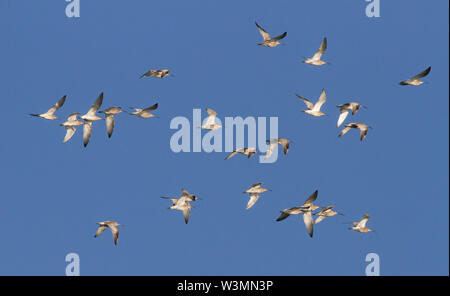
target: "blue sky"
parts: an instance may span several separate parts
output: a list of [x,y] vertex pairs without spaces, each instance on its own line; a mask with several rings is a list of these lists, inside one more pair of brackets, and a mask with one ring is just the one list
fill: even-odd
[[[1,71],[0,101],[4,111],[1,117],[0,216],[2,239],[0,246],[0,275],[64,275],[66,253],[79,253],[82,275],[364,275],[366,253],[379,253],[382,275],[448,275],[449,265],[449,134],[448,1],[381,1],[381,18],[366,18],[364,0],[354,1],[131,1],[81,0],[81,18],[67,19],[64,1],[0,1]],[[213,108],[221,116],[279,116],[279,135],[295,141],[287,156],[281,155],[276,163],[264,164],[238,156],[224,162],[225,153],[173,153],[170,149],[170,120],[176,116],[191,117],[193,108]],[[83,148],[81,127],[68,143],[62,144],[64,129],[57,125],[72,112],[86,112],[101,91],[105,93],[103,106],[149,106],[158,102],[157,118],[143,120],[124,114],[117,115],[114,136],[108,140],[103,122],[96,122],[88,148]],[[282,222],[275,222],[281,209],[299,205],[315,190],[319,189],[318,205],[333,205],[346,216],[335,216],[318,224],[311,240],[299,216],[294,216]],[[355,130],[338,139],[336,104],[357,101],[369,107],[346,119],[374,126],[362,144]],[[182,187],[204,199],[196,202],[187,226],[180,212],[168,211],[169,202],[158,197],[179,195]],[[306,106],[294,96],[295,92],[315,101],[324,87],[329,98],[323,109],[330,117],[313,118],[301,112]],[[287,30],[286,45],[268,49],[255,45],[262,40],[253,22],[258,21],[273,37]],[[329,49],[323,57],[333,65],[316,68],[301,63],[302,57],[312,55],[326,35]],[[96,221],[115,220],[122,224],[118,246],[114,246],[110,231],[95,239]],[[258,181],[270,188],[250,211],[244,210],[248,197],[241,192]],[[68,97],[55,122],[32,117],[27,114],[43,112],[64,95]],[[365,212],[372,217],[367,225],[378,232],[364,234],[348,231],[345,222],[358,221]],[[397,83],[416,74],[432,65],[427,84],[417,87],[401,87]],[[164,79],[137,79],[151,68],[170,68],[176,77]]]

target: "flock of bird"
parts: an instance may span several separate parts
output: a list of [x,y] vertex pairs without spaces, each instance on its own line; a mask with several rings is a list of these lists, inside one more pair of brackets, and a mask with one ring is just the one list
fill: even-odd
[[[115,123],[115,115],[124,112],[121,107],[112,107],[99,111],[103,101],[103,93],[101,93],[86,114],[79,117],[82,121],[77,120],[80,112],[70,114],[65,122],[59,124],[65,127],[66,133],[62,143],[69,141],[76,132],[76,126],[83,125],[83,143],[85,148],[91,138],[93,121],[105,120],[108,137],[112,136]],[[343,214],[333,210],[334,206],[321,207],[313,204],[318,196],[318,189],[301,205],[282,210],[276,221],[281,221],[292,215],[301,214],[309,236],[313,237],[314,226],[326,218]],[[169,209],[181,211],[187,225],[192,207],[191,202],[201,199],[182,188],[182,193],[179,198],[167,197],[161,197],[171,200],[172,204]],[[327,98],[324,88],[315,104],[298,94],[295,95],[306,104],[307,110],[302,110],[306,114],[317,117],[327,115],[320,110],[325,103]],[[338,129],[343,123],[351,110],[353,116],[361,107],[368,108],[358,102],[349,102],[336,106],[341,111],[337,122]],[[280,40],[286,37],[287,31],[273,38],[256,22],[255,23],[263,39],[258,45],[271,48],[275,47],[281,44]],[[260,186],[264,183],[260,182],[253,185],[242,193],[249,194],[249,200],[246,207],[247,210],[254,206],[262,193],[271,190]],[[329,63],[321,59],[327,48],[327,38],[323,38],[319,48],[311,58],[305,58],[303,63],[315,66],[321,66]],[[95,237],[100,235],[108,228],[112,231],[114,243],[117,245],[119,234],[118,228],[121,224],[114,221],[97,222],[99,226]],[[267,139],[268,147],[266,154],[266,159],[275,151],[278,145],[282,145],[284,154],[288,154],[290,140],[282,138]],[[363,123],[355,122],[346,124],[338,136],[342,136],[352,129],[360,129],[360,141],[365,138],[370,127]],[[207,130],[217,130],[223,126],[216,123],[217,112],[207,107],[208,116],[200,128]],[[46,112],[41,114],[29,114],[49,120],[56,120],[55,112],[65,104],[66,95]],[[431,66],[409,79],[402,81],[400,85],[418,86],[424,83],[420,79],[430,74]],[[129,107],[135,111],[126,113],[142,118],[157,117],[149,112],[158,109],[158,103],[143,109]],[[354,225],[348,229],[363,233],[374,231],[365,226],[370,217],[365,213],[361,220],[353,223]],[[243,154],[249,158],[258,153],[257,149],[252,147],[246,147],[233,150],[225,159],[226,160],[237,154]],[[167,76],[173,76],[167,68],[163,70],[150,70],[141,76],[141,78],[148,77],[163,78]],[[104,114],[104,118],[97,116],[97,112]],[[315,220],[312,216],[318,216]]]

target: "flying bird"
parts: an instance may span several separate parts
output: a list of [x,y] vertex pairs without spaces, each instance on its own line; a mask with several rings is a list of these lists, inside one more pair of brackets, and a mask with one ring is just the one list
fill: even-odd
[[305,98],[297,94],[296,95],[297,97],[303,101],[306,105],[308,109],[309,110],[305,110],[301,111],[303,112],[310,115],[318,117],[321,116],[326,115],[328,115],[320,111],[322,105],[326,102],[326,98],[327,99],[325,90],[323,89],[319,98],[317,102],[314,104]]
[[64,126],[66,130],[66,134],[64,138],[63,143],[64,143],[71,139],[71,138],[74,134],[76,132],[76,128],[75,127],[83,124],[83,122],[78,120],[77,117],[80,113],[81,112],[77,112],[77,113],[70,114],[66,121],[65,122],[60,124],[60,126]]
[[284,138],[272,138],[274,139],[266,140],[267,143],[269,143],[269,147],[266,153],[266,158],[269,158],[279,143],[283,148],[284,154],[286,155],[289,149],[290,141]]
[[183,195],[178,199],[175,202],[172,198],[173,205],[168,208],[169,209],[182,211],[186,225],[188,223],[190,216],[190,212],[192,207],[188,201],[188,197]]
[[326,52],[327,48],[327,38],[325,37],[322,42],[319,48],[315,53],[312,58],[304,58],[306,59],[302,62],[304,63],[311,64],[311,65],[320,66],[328,63],[326,62],[321,60],[322,55]]
[[260,196],[258,195],[266,191],[272,191],[269,189],[263,188],[260,186],[264,183],[260,182],[259,183],[253,184],[250,189],[242,192],[244,193],[248,193],[250,198],[248,203],[246,209],[247,210],[253,206],[258,200]]
[[39,114],[30,114],[31,116],[40,117],[49,120],[53,120],[57,118],[54,114],[57,110],[61,108],[64,104],[67,96],[65,95],[53,106],[45,113]]
[[85,148],[89,142],[90,136],[91,138],[92,128],[92,122],[94,121],[104,119],[102,118],[97,116],[96,114],[102,103],[103,99],[103,92],[102,92],[91,107],[86,114],[80,117],[80,118],[84,120],[83,133],[83,143]]
[[135,110],[135,111],[128,114],[132,115],[136,115],[138,117],[143,118],[158,117],[153,114],[149,112],[158,108],[158,103],[157,103],[153,105],[144,109],[129,107]]
[[263,38],[263,42],[257,44],[267,47],[274,47],[280,44],[279,40],[283,39],[287,34],[287,32],[285,32],[282,34],[273,38],[271,38],[269,34],[256,22],[255,23],[256,25],[259,30],[260,33]]
[[119,231],[117,227],[118,226],[122,225],[114,221],[106,221],[102,222],[98,222],[99,227],[94,237],[98,237],[100,235],[109,227],[113,235],[114,243],[116,246],[117,244],[117,243],[119,235]]
[[328,217],[331,217],[335,215],[344,215],[333,210],[334,206],[328,206],[323,208],[322,207],[321,211],[313,214],[317,216],[318,216],[315,221],[314,224],[317,224],[323,220]]
[[308,233],[311,238],[313,235],[313,229],[314,221],[311,212],[321,207],[317,206],[312,203],[317,199],[318,193],[317,189],[304,203],[303,205],[299,207],[295,207],[287,209],[281,211],[281,215],[278,217],[276,221],[280,221],[285,219],[291,215],[296,215],[302,213],[304,223],[306,227]]
[[352,110],[352,115],[356,114],[357,111],[362,107],[367,109],[367,107],[355,102],[351,102],[345,104],[337,105],[338,108],[340,108],[340,115],[337,123],[337,127],[339,127],[345,120],[350,110],[351,112]]
[[105,118],[107,130],[108,137],[110,138],[112,135],[114,128],[115,124],[115,120],[114,115],[118,114],[122,112],[121,107],[111,107],[105,110],[104,110],[98,112],[101,113],[105,114]]
[[366,225],[367,222],[370,218],[370,216],[366,214],[364,214],[362,219],[358,222],[353,222],[353,226],[348,229],[350,230],[354,230],[361,233],[365,233],[367,232],[374,231],[374,230],[367,228]]
[[350,124],[346,124],[344,129],[342,130],[338,136],[339,137],[340,137],[347,133],[350,129],[355,128],[360,130],[360,141],[362,141],[366,136],[369,128],[373,128],[362,123],[348,123]]
[[[189,202],[194,201],[195,201],[200,198],[194,195],[189,193],[187,190],[183,189],[182,190],[182,195],[179,197],[185,197],[185,201]],[[176,204],[179,199],[179,198],[166,197],[164,196],[160,198],[169,199],[172,201],[173,205],[177,205]]]
[[234,150],[233,151],[233,152],[228,155],[225,159],[226,160],[230,158],[239,153],[245,155],[247,155],[247,158],[249,158],[255,154],[257,153],[256,148],[251,147],[249,148],[242,148]]
[[170,70],[166,69],[162,69],[164,70],[150,70],[142,75],[140,78],[146,77],[150,77],[163,78],[170,75],[170,76],[174,76],[171,74],[169,74]]
[[407,80],[405,80],[399,83],[401,85],[409,85],[416,86],[420,85],[424,83],[423,81],[420,81],[420,78],[422,78],[426,76],[430,73],[431,69],[431,67],[428,67],[427,69],[411,78]]
[[204,109],[207,111],[208,115],[208,116],[206,119],[206,120],[205,124],[200,127],[202,129],[212,130],[216,130],[222,127],[222,125],[217,124],[216,125],[215,120],[217,116],[217,113],[213,110],[209,108]]

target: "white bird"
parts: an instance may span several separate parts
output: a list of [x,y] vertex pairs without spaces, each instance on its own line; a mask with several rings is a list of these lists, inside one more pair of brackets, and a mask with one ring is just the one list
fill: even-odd
[[271,38],[269,34],[256,22],[255,23],[256,25],[259,30],[260,33],[263,38],[263,42],[257,44],[267,47],[275,47],[280,44],[282,44],[277,40],[280,40],[284,38],[287,34],[287,32],[285,32],[282,34],[273,38]]
[[309,110],[302,110],[302,112],[317,117],[325,115],[328,115],[320,111],[321,107],[325,103],[327,99],[325,90],[323,89],[319,98],[317,102],[314,104],[305,98],[297,94],[296,95],[297,97],[303,101],[306,105],[308,109]]
[[182,211],[183,213],[184,219],[186,224],[188,223],[190,215],[190,211],[192,207],[188,201],[188,197],[186,196],[181,196],[180,198],[176,200],[176,203],[172,198],[173,205],[169,207],[169,209]]
[[282,137],[278,138],[275,138],[265,141],[270,144],[269,145],[265,158],[269,158],[273,152],[276,148],[279,143],[283,148],[284,154],[286,155],[289,149],[290,141],[284,138],[280,138]]
[[222,125],[217,124],[216,125],[215,120],[217,116],[217,113],[213,110],[209,108],[206,108],[206,110],[209,116],[207,118],[205,124],[200,127],[202,129],[212,130],[216,130],[222,127]]
[[248,203],[246,209],[247,210],[253,206],[258,200],[260,196],[258,195],[266,191],[271,191],[271,190],[266,188],[262,188],[261,185],[264,183],[260,182],[259,183],[253,184],[250,189],[242,192],[244,193],[248,193],[250,198]]
[[63,143],[64,143],[71,139],[71,138],[74,134],[76,132],[76,128],[75,127],[83,124],[83,122],[79,121],[77,118],[77,117],[80,113],[78,112],[76,113],[70,114],[66,121],[65,122],[60,124],[60,126],[64,126],[66,130],[66,134],[64,138]]
[[[182,190],[182,195],[179,197],[185,197],[185,200],[188,202],[194,201],[201,198],[189,193],[187,190],[183,189]],[[160,198],[169,199],[173,202],[173,205],[177,205],[176,204],[179,199],[179,198],[166,197],[164,196]]]
[[339,137],[340,137],[347,133],[350,129],[355,128],[360,130],[360,141],[362,141],[366,136],[369,128],[373,128],[362,123],[348,123],[350,124],[346,124],[344,129],[342,130],[338,136]]
[[97,116],[96,113],[97,111],[100,107],[102,103],[103,99],[103,92],[102,92],[91,107],[86,114],[80,117],[80,118],[84,120],[83,133],[83,143],[85,148],[89,142],[90,136],[91,138],[92,128],[92,122],[94,121],[104,119],[102,118]]
[[256,148],[252,147],[248,147],[250,148],[242,148],[233,150],[233,152],[228,155],[225,159],[226,160],[230,158],[239,153],[245,155],[249,156],[247,157],[249,158],[255,154],[257,153]]
[[107,130],[108,137],[110,138],[112,135],[114,128],[115,124],[115,120],[114,115],[118,114],[122,112],[123,112],[120,107],[111,107],[107,109],[99,112],[105,114],[105,118]]
[[99,227],[94,237],[98,237],[100,235],[108,228],[110,228],[111,232],[112,232],[115,245],[117,245],[117,243],[119,235],[119,231],[117,227],[118,226],[122,225],[114,221],[105,221],[103,222],[98,222]]
[[153,105],[144,109],[129,107],[135,110],[135,111],[128,114],[133,115],[134,115],[138,117],[143,118],[158,117],[153,114],[149,112],[158,108],[158,103],[157,103]]
[[431,67],[428,67],[427,69],[411,78],[407,80],[405,80],[399,83],[401,85],[409,85],[416,86],[420,85],[424,83],[423,81],[420,81],[420,78],[422,78],[426,76],[430,73],[431,69]]
[[295,207],[287,209],[281,211],[281,215],[278,217],[276,221],[280,221],[285,219],[291,215],[296,215],[302,213],[304,223],[306,227],[308,233],[311,238],[313,236],[313,232],[314,222],[311,212],[319,208],[319,206],[313,204],[313,202],[317,199],[318,193],[317,189],[304,203],[303,205],[299,207]]
[[370,216],[366,214],[364,214],[362,219],[358,222],[353,222],[353,227],[350,227],[349,230],[354,230],[358,232],[364,233],[372,231],[374,231],[374,230],[367,228],[366,225],[367,222],[370,218]]
[[311,65],[320,66],[326,64],[327,62],[321,60],[322,55],[326,52],[327,48],[327,38],[325,37],[321,43],[320,47],[319,48],[315,53],[312,58],[304,58],[306,59],[302,62],[304,63],[311,64]]
[[321,211],[313,214],[317,216],[318,216],[315,221],[314,224],[317,224],[323,220],[328,217],[331,217],[335,215],[344,215],[333,210],[334,206],[328,206],[323,208],[322,207]]
[[40,117],[49,120],[53,120],[57,118],[54,114],[55,112],[63,106],[66,99],[66,95],[65,95],[53,106],[45,113],[41,114],[30,114],[31,116]]
[[337,105],[338,108],[340,108],[340,115],[337,123],[337,127],[339,127],[345,120],[348,115],[349,111],[352,111],[352,115],[356,114],[356,112],[361,108],[359,107],[368,108],[356,102],[351,102],[345,104]]

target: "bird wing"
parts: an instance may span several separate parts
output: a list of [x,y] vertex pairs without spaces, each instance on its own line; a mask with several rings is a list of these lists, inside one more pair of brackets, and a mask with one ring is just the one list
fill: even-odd
[[428,67],[427,69],[411,78],[410,80],[417,80],[428,75],[430,73],[431,69],[431,67]]
[[368,127],[364,124],[358,123],[360,124],[356,124],[357,128],[360,129],[360,140],[362,141],[365,137],[366,136],[368,131]]
[[116,246],[117,244],[117,243],[119,235],[119,231],[117,227],[112,225],[109,225],[109,229],[110,228],[113,235],[113,239]]
[[320,60],[321,56],[326,52],[327,46],[327,38],[324,38],[318,50],[317,50],[312,58],[312,60]]
[[259,187],[264,183],[262,182],[258,182],[260,183],[256,183],[251,186],[251,189],[261,188]]
[[255,21],[255,23],[258,28],[260,33],[263,38],[264,42],[265,41],[271,40],[271,38],[269,34]]
[[155,104],[149,107],[142,110],[140,111],[149,111],[157,109],[158,105],[158,103]]
[[58,100],[56,104],[49,109],[46,113],[50,115],[53,115],[56,111],[62,107],[66,99],[66,95],[64,96],[59,100]]
[[289,144],[290,144],[289,140],[288,140],[284,138],[278,138],[278,143],[282,145],[284,152],[284,154],[288,154],[287,153],[289,149]]
[[312,110],[314,108],[314,104],[305,98],[297,94],[295,95],[304,102],[309,110]]
[[154,75],[156,71],[154,70],[149,70],[140,77],[141,78],[149,76],[153,76]]
[[114,129],[115,123],[115,119],[113,115],[106,115],[106,125],[107,129],[108,137],[111,137]]
[[102,92],[91,107],[88,112],[89,115],[94,115],[100,107],[102,105],[103,97],[103,92]]
[[327,99],[325,90],[323,89],[320,96],[318,100],[315,104],[313,108],[314,111],[320,111],[320,110],[322,106],[326,101],[326,99]]
[[254,193],[250,193],[250,198],[248,203],[246,209],[247,210],[253,206],[258,200],[260,196],[258,195],[260,194]]
[[225,159],[226,160],[232,157],[238,153],[237,151],[234,151],[228,155]]
[[66,126],[66,134],[64,138],[63,143],[64,143],[71,139],[71,138],[74,134],[76,132],[76,128],[72,126]]
[[83,127],[83,143],[85,148],[89,142],[91,136],[92,130],[92,122],[90,121],[85,121]]
[[178,200],[177,198],[167,197],[162,196],[161,198],[168,199],[170,199],[172,201],[173,205],[177,205],[176,204]]
[[266,153],[266,154],[265,158],[269,158],[273,152],[276,148],[278,144],[277,142],[271,142]]
[[190,207],[185,207],[183,210],[183,214],[186,225],[187,224],[189,220],[190,214]]
[[337,123],[337,127],[341,127],[340,126],[345,120],[348,115],[349,111],[345,109],[341,108],[339,118]]
[[315,224],[317,224],[322,221],[327,217],[323,215],[321,215],[317,218],[316,219],[314,223]]
[[97,237],[103,233],[107,227],[106,225],[103,225],[99,226],[99,227],[95,235],[93,236],[96,237]]
[[356,226],[359,228],[363,228],[367,226],[366,225],[367,221],[370,219],[370,215],[369,217],[366,213],[361,220],[360,220]]
[[339,137],[343,136],[345,134],[352,128],[351,125],[346,125],[346,127],[342,130],[338,136]]
[[313,235],[313,229],[314,221],[312,215],[310,211],[307,212],[302,214],[304,222],[309,235],[311,238]]
[[79,112],[75,113],[73,113],[68,116],[67,121],[75,121],[77,120],[77,116],[81,113]]
[[351,106],[352,114],[352,115],[356,115],[355,114],[359,109],[361,105],[358,103],[353,103],[349,106]]
[[312,195],[308,197],[308,199],[304,202],[303,206],[307,206],[312,205],[312,204],[317,198],[318,194],[318,190],[316,190]]
[[286,211],[281,211],[281,215],[275,220],[277,221],[281,221],[285,219],[290,216],[290,214],[285,212]]
[[274,41],[280,40],[284,38],[287,34],[287,32],[285,32],[271,39]]

